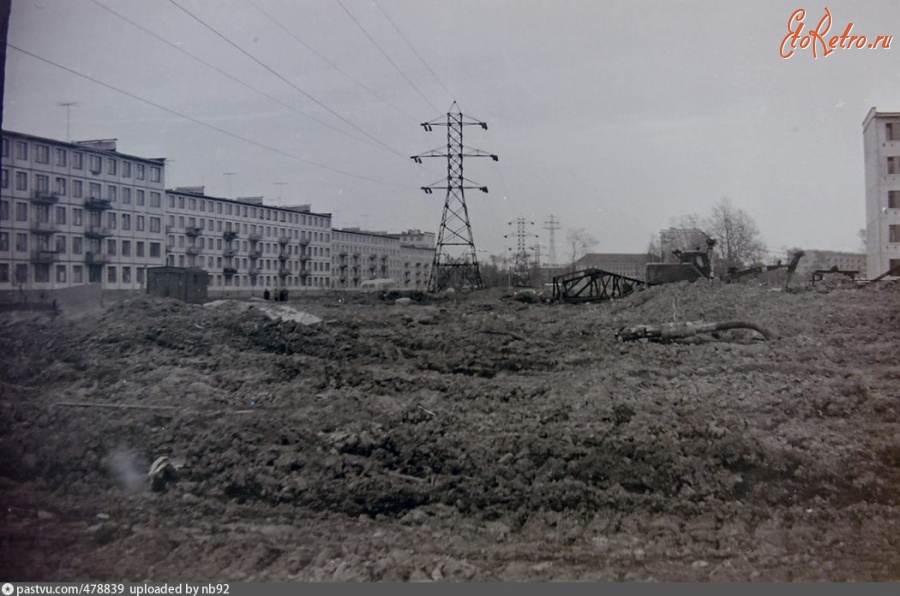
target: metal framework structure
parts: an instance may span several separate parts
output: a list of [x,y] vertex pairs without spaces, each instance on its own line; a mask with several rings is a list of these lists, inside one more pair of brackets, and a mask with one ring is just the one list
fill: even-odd
[[553,277],[553,300],[571,303],[590,302],[596,302],[621,298],[627,296],[641,287],[646,286],[643,281],[598,269],[586,269],[559,276]]
[[417,163],[422,163],[422,158],[433,157],[447,157],[447,181],[439,181],[421,188],[427,195],[436,190],[446,190],[446,196],[428,288],[432,293],[450,287],[461,289],[479,289],[483,288],[465,197],[465,189],[475,189],[488,193],[488,188],[465,178],[463,174],[463,161],[465,157],[489,157],[494,161],[498,161],[498,156],[475,149],[465,151],[463,143],[463,130],[465,126],[478,126],[487,131],[487,124],[464,116],[454,100],[444,122],[442,117],[420,124],[426,131],[430,131],[436,126],[447,126],[447,148],[436,149],[411,157]]
[[555,267],[558,265],[556,250],[555,232],[560,229],[559,221],[552,213],[545,225],[544,229],[549,230],[549,265]]
[[[526,225],[530,223],[533,227],[534,222],[527,222],[524,217],[519,217],[513,222],[508,222],[508,225],[516,224],[517,230],[515,235],[517,239],[517,246],[510,282],[513,287],[530,287],[532,284],[528,255],[528,249],[526,245],[526,239],[532,237],[536,237],[536,235],[526,232]],[[504,238],[509,238],[509,235],[505,235]]]

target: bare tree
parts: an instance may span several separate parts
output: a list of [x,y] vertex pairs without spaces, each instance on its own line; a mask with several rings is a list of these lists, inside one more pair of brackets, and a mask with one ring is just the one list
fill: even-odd
[[655,262],[659,262],[663,260],[663,250],[660,241],[655,237],[651,237],[647,247],[646,252],[651,261]]
[[584,228],[579,228],[575,229],[569,229],[566,236],[567,242],[571,247],[572,253],[572,269],[574,272],[575,263],[579,257],[585,254],[598,243],[598,240]]
[[765,248],[760,238],[760,234],[756,223],[745,211],[732,205],[730,198],[724,197],[713,208],[712,213],[705,223],[705,231],[708,235],[717,240],[716,251],[719,258],[717,269],[721,272],[734,268],[740,269],[748,265],[756,263],[761,263]]

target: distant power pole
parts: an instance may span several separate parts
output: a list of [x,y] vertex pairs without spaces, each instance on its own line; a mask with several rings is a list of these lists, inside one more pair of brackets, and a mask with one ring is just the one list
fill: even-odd
[[549,220],[545,224],[544,229],[549,230],[549,261],[548,265],[555,267],[558,265],[556,253],[555,231],[560,229],[559,220],[555,218],[555,216],[551,214]]
[[517,239],[517,246],[512,273],[512,285],[516,287],[527,287],[531,286],[530,269],[528,259],[528,250],[526,246],[526,239],[530,237],[538,237],[526,231],[526,225],[529,224],[533,226],[535,222],[528,222],[522,217],[518,217],[515,222],[508,222],[508,225],[516,224],[517,231],[515,235]]
[[447,157],[447,171],[446,186],[440,186],[443,180],[422,188],[427,195],[438,189],[447,190],[428,289],[433,292],[455,286],[461,288],[467,286],[477,290],[483,287],[464,194],[465,189],[477,189],[487,193],[487,187],[477,185],[463,177],[463,157],[489,157],[498,162],[498,156],[475,149],[465,153],[463,143],[463,127],[476,125],[487,131],[487,123],[464,117],[454,100],[444,123],[442,117],[420,125],[428,132],[435,126],[447,126],[447,148],[437,149],[411,157],[419,164],[424,157]]

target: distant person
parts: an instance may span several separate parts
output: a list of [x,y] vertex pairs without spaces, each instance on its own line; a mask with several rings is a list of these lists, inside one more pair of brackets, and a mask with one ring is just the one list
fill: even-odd
[[267,289],[266,289],[263,294],[264,301],[265,300],[270,300],[271,296],[270,291]]
[[288,297],[288,292],[286,289],[282,289],[281,293],[280,294],[280,301],[282,302],[286,302]]

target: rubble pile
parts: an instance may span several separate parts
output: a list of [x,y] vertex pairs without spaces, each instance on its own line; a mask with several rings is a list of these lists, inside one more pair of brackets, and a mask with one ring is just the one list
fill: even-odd
[[[143,296],[89,315],[0,319],[0,350],[5,356],[0,378],[0,493],[5,512],[0,538],[9,557],[2,570],[13,580],[127,579],[530,580],[897,580],[900,519],[900,401],[897,396],[896,344],[900,339],[900,294],[895,283],[786,293],[752,286],[700,283],[653,287],[616,302],[575,306],[506,300],[489,294],[398,301],[395,296],[325,295],[278,305],[230,302],[201,306]],[[625,325],[746,319],[774,332],[769,342],[750,330],[726,330],[698,343],[617,343],[614,332]]]

